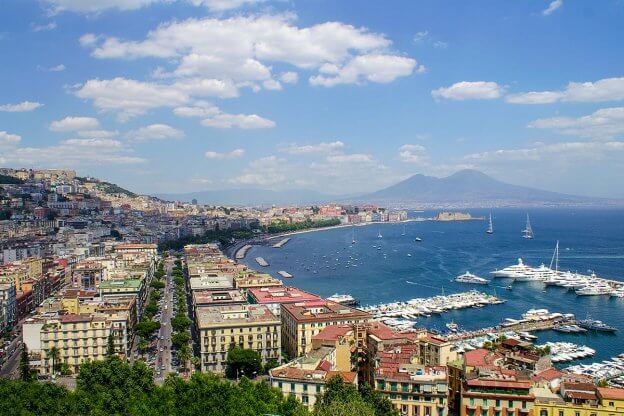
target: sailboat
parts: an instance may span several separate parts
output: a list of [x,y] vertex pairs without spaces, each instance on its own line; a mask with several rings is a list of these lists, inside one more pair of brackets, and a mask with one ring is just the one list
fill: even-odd
[[534,237],[533,231],[531,226],[530,221],[529,214],[527,213],[526,221],[526,225],[524,230],[522,230],[523,238],[528,239],[533,239]]
[[406,228],[404,223],[403,227],[403,231],[401,235],[404,236],[406,235]]
[[493,229],[492,216],[490,212],[489,217],[489,226],[487,230],[486,231],[487,234],[493,234]]
[[382,238],[383,237],[381,233],[381,231],[379,231],[377,236],[378,238]]
[[553,271],[553,263],[555,267],[554,272],[555,270],[555,276],[557,276],[559,271],[559,240],[557,240],[555,248],[550,264],[549,268]]
[[355,234],[355,230],[354,228],[352,236],[352,240],[351,244],[355,244],[356,243]]

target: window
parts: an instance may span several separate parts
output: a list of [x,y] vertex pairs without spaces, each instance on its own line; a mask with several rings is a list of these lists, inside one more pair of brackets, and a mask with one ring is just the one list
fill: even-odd
[[290,386],[290,391],[293,392],[295,391],[295,383],[291,383]]
[[320,385],[316,385],[316,393],[320,393],[321,391],[321,387]]
[[514,407],[513,402],[514,401],[510,400],[508,402],[508,406],[509,408],[513,408]]
[[302,395],[302,403],[307,405],[308,403],[308,396],[306,395]]
[[542,409],[541,411],[540,409],[540,416],[548,416],[548,411],[546,409]]
[[501,400],[499,399],[498,398],[495,402],[495,407],[500,407],[501,405]]
[[470,406],[474,406],[475,404],[475,400],[474,398],[470,398],[469,404]]
[[576,411],[575,414],[575,416],[580,416],[580,412]]
[[559,410],[558,415],[560,416],[564,416],[564,411],[563,410]]

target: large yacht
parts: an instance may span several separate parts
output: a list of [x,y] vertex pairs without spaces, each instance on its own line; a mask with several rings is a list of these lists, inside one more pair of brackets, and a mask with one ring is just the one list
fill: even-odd
[[477,276],[467,271],[467,272],[461,275],[457,276],[454,280],[456,282],[464,283],[479,284],[485,285],[489,283],[489,281],[488,280]]
[[522,259],[520,257],[518,260],[518,264],[514,265],[498,270],[490,272],[491,275],[495,277],[511,278],[515,278],[523,276],[533,269],[532,268],[524,264]]

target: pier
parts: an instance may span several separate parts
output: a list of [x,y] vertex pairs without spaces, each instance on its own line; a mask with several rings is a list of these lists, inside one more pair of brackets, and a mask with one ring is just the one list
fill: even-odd
[[281,277],[286,278],[292,278],[293,276],[293,275],[285,271],[279,271],[277,272]]
[[280,248],[282,247],[290,241],[290,238],[285,238],[272,245],[273,248]]
[[235,257],[238,260],[240,260],[244,259],[247,253],[252,246],[248,244],[242,247],[236,252]]
[[255,260],[257,264],[263,267],[265,267],[269,266],[269,264],[264,258],[260,257],[256,257]]
[[494,327],[483,328],[475,331],[464,332],[450,335],[446,338],[450,341],[461,341],[476,338],[490,334],[497,334],[501,335],[507,332],[530,332],[553,329],[557,326],[563,324],[574,324],[576,320],[568,318],[562,317],[558,319],[552,319],[540,321],[533,321],[529,322],[525,321],[520,321],[513,323],[506,323],[500,324]]

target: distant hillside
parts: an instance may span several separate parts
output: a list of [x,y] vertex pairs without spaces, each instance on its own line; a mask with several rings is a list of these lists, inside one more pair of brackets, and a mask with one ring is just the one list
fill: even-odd
[[385,203],[459,203],[467,205],[486,205],[497,203],[538,204],[590,203],[600,201],[600,199],[568,195],[509,184],[496,180],[481,172],[474,170],[463,170],[447,177],[439,178],[418,174],[396,184],[378,191],[360,196],[355,200]]
[[195,198],[199,204],[216,205],[267,205],[276,204],[280,205],[295,204],[309,204],[320,203],[335,200],[336,197],[325,195],[315,191],[309,190],[299,190],[277,191],[257,189],[232,189],[226,190],[203,191],[177,194],[156,194],[155,196],[161,199],[171,201],[191,202]]

